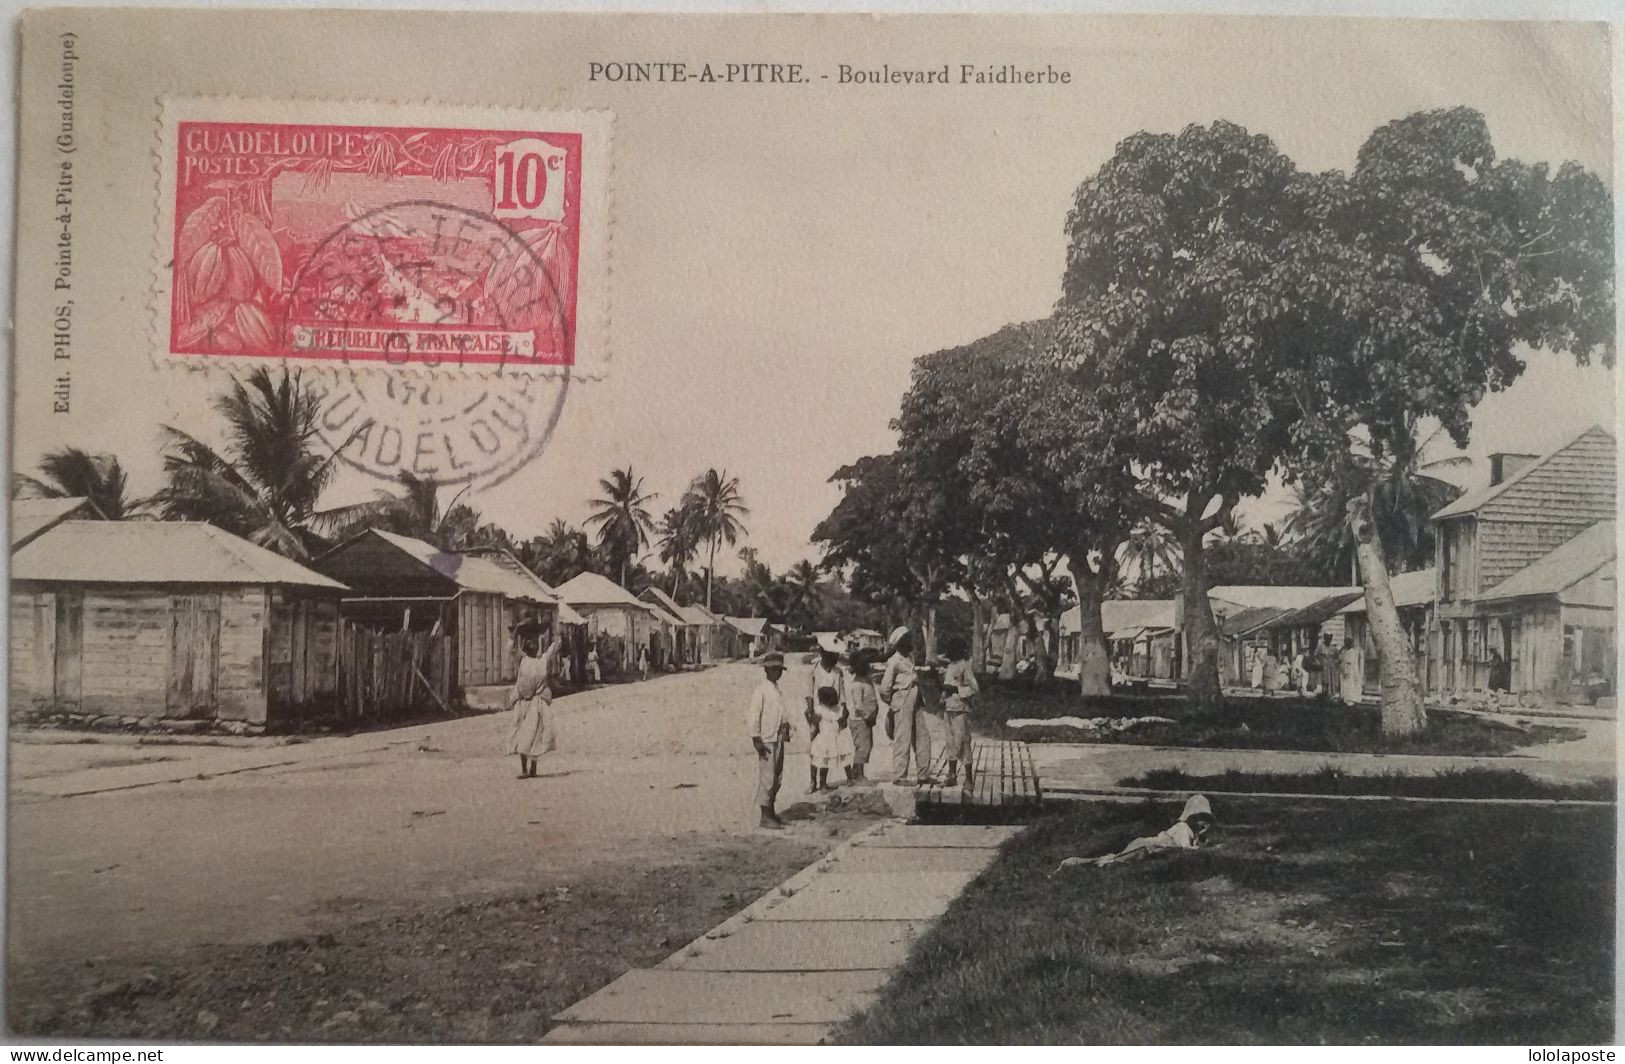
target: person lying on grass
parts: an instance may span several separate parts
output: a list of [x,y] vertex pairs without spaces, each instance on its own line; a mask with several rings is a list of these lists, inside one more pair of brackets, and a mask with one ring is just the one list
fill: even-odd
[[1119,852],[1094,858],[1072,857],[1063,860],[1057,870],[1079,866],[1102,866],[1146,858],[1154,855],[1198,849],[1214,823],[1214,819],[1209,801],[1203,795],[1193,795],[1186,803],[1179,819],[1174,825],[1156,835],[1136,838]]

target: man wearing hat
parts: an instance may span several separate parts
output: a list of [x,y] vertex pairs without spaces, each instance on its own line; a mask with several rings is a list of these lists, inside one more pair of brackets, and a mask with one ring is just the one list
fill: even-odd
[[916,717],[920,701],[920,692],[917,673],[912,656],[914,639],[907,625],[894,628],[888,640],[893,652],[887,663],[877,690],[880,701],[888,706],[888,722],[892,737],[894,782],[901,784],[909,782],[909,758],[912,750],[916,769],[922,781],[927,779],[931,764],[931,741],[929,733],[924,727],[917,727]]
[[779,683],[784,671],[784,658],[780,652],[770,652],[763,657],[762,664],[765,676],[753,692],[746,718],[747,729],[758,760],[758,779],[756,802],[760,812],[759,827],[778,828],[783,826],[773,807],[783,773],[784,749],[790,730],[790,718]]

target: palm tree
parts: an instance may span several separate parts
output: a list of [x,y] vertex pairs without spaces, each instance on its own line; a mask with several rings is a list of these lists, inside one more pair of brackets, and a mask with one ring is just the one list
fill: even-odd
[[460,489],[443,510],[439,502],[440,485],[436,480],[420,478],[408,471],[397,473],[398,492],[378,488],[372,500],[313,514],[311,520],[312,527],[335,539],[342,539],[368,528],[378,529],[422,540],[446,550],[464,549],[475,544],[480,524],[479,513],[460,501],[468,488]]
[[13,496],[19,498],[87,498],[107,520],[121,520],[137,511],[143,504],[127,495],[127,477],[117,456],[105,453],[93,454],[71,446],[43,455],[38,464],[38,477],[19,474],[13,478]]
[[595,559],[592,546],[585,532],[570,525],[562,519],[555,518],[545,534],[536,540],[534,570],[547,582],[555,585],[562,584],[580,573],[594,570]]
[[636,477],[630,464],[626,469],[612,471],[609,478],[600,479],[599,486],[603,496],[589,502],[594,509],[586,524],[598,526],[598,542],[620,572],[620,584],[627,587],[631,561],[647,544],[655,523],[645,505],[659,496],[642,492],[643,478]]
[[152,498],[164,518],[206,521],[290,558],[306,559],[321,542],[309,526],[317,499],[335,474],[336,453],[321,453],[317,424],[320,401],[315,391],[301,381],[299,372],[284,370],[276,380],[266,368],[253,370],[246,379],[233,379],[230,389],[210,404],[226,421],[226,447],[220,451],[172,425],[164,427],[166,485]]
[[724,541],[731,547],[748,532],[740,519],[751,515],[740,494],[738,478],[713,468],[695,477],[685,497],[692,504],[699,539],[707,544],[709,548],[706,584],[706,605],[709,610],[712,604],[712,579],[717,549]]
[[1133,568],[1136,586],[1154,581],[1160,564],[1163,571],[1170,573],[1178,571],[1182,562],[1182,555],[1177,538],[1172,531],[1159,523],[1142,519],[1132,529],[1118,551],[1119,572]]
[[819,574],[810,561],[804,560],[793,565],[784,578],[785,590],[785,608],[787,613],[800,616],[809,630],[812,626],[823,603],[817,584]]
[[1348,522],[1351,493],[1363,494],[1387,556],[1398,572],[1427,567],[1435,557],[1431,515],[1461,494],[1459,487],[1430,474],[1469,461],[1460,455],[1427,461],[1422,455],[1426,442],[1404,458],[1370,462],[1361,467],[1361,478],[1344,483],[1330,481],[1307,487],[1299,483],[1291,486],[1295,504],[1282,526],[1285,536],[1302,554],[1324,568],[1328,574],[1348,571],[1350,585],[1361,584],[1356,554],[1357,542]]
[[699,537],[696,533],[693,508],[685,501],[685,505],[668,509],[661,519],[658,531],[659,559],[669,564],[672,578],[672,595],[676,597],[687,574],[687,567],[697,553]]

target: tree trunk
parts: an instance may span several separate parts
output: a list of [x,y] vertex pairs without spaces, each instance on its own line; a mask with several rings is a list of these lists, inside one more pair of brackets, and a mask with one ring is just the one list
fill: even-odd
[[1182,585],[1182,632],[1184,673],[1189,700],[1200,708],[1217,708],[1221,698],[1218,662],[1219,636],[1209,601],[1201,523],[1193,520],[1190,528],[1179,532],[1184,561]]
[[1035,680],[1047,679],[1051,675],[1048,631],[1040,627],[1036,618],[1029,618],[1028,625],[1031,634],[1030,638],[1035,646],[1033,675]]
[[981,597],[972,597],[971,665],[974,673],[980,675],[985,673],[987,661],[986,634],[983,626],[984,606]]
[[933,604],[925,610],[924,653],[928,662],[936,654],[937,631],[937,607]]
[[1381,698],[1381,731],[1384,736],[1401,737],[1417,734],[1426,728],[1426,715],[1409,642],[1393,598],[1384,552],[1377,529],[1369,517],[1368,500],[1361,500],[1350,505],[1349,525],[1355,539],[1364,589],[1368,623],[1378,655]]
[[716,539],[713,537],[710,543],[709,558],[706,581],[706,607],[709,612],[712,607],[712,582],[714,571],[714,565],[716,549]]
[[1016,667],[1021,650],[1021,636],[1018,622],[1012,616],[1009,627],[1005,631],[1005,643],[1001,656],[1000,678],[1004,680],[1014,680],[1017,675]]
[[1080,694],[1085,697],[1110,695],[1111,691],[1109,650],[1105,640],[1102,617],[1103,583],[1101,577],[1090,574],[1081,575],[1074,569],[1072,574],[1079,605],[1080,620],[1078,661]]

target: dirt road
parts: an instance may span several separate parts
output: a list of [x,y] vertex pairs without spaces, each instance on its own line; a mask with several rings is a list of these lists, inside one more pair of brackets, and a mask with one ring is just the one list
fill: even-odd
[[[555,703],[559,751],[543,760],[541,778],[516,780],[516,759],[503,755],[510,719],[499,714],[350,737],[140,746],[130,739],[85,743],[63,733],[18,733],[10,746],[9,951],[13,994],[47,984],[69,967],[91,966],[109,971],[207,945],[241,945],[342,928],[352,922],[543,889],[585,874],[685,862],[706,846],[733,845],[751,828],[754,761],[743,733],[744,708],[760,670],[733,664],[570,696]],[[801,800],[806,777],[805,743],[792,742],[780,808]],[[792,826],[785,847],[827,841],[836,828],[816,815]],[[807,685],[806,667],[797,662],[784,682],[793,693]]]

